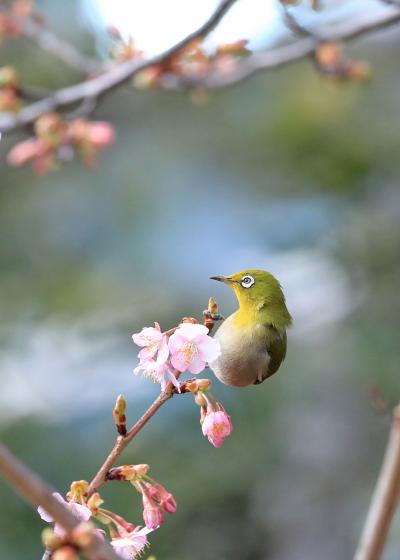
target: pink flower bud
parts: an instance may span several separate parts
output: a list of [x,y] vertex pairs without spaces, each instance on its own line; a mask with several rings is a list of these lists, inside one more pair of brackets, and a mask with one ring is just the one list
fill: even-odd
[[114,129],[109,123],[101,121],[96,122],[88,123],[86,139],[97,149],[104,149],[115,141],[115,137],[116,137]]
[[161,508],[166,512],[171,514],[175,513],[177,508],[177,504],[172,494],[166,491],[164,495],[163,493],[162,499],[160,503]]
[[219,411],[208,410],[203,419],[202,426],[203,433],[214,447],[220,448],[225,438],[231,434],[233,427],[230,417],[225,410],[217,410]]
[[34,138],[30,138],[26,140],[21,142],[20,142],[13,147],[9,152],[7,156],[7,163],[14,167],[19,167],[28,163],[34,159],[38,157],[42,156],[46,148],[43,141],[39,139]]
[[152,500],[159,504],[162,509],[166,512],[171,514],[176,512],[177,506],[176,502],[172,494],[165,489],[161,484],[155,483],[146,483],[146,489],[148,494]]
[[74,547],[67,545],[62,547],[57,550],[52,554],[52,558],[55,560],[78,560],[79,556],[77,551]]
[[163,516],[157,505],[153,502],[143,493],[143,504],[144,508],[143,513],[143,517],[146,527],[153,530],[158,528],[164,521]]

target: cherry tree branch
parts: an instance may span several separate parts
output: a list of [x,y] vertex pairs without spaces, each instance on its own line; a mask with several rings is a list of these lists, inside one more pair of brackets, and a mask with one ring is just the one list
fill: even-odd
[[[237,84],[258,72],[279,67],[312,56],[321,41],[349,41],[366,34],[400,23],[400,7],[392,3],[380,13],[372,15],[366,11],[359,20],[347,20],[321,32],[302,37],[290,44],[254,54],[238,63],[234,70],[226,74],[215,72],[196,78],[191,78],[167,74],[161,79],[161,87],[166,90],[179,91],[197,87],[209,89],[220,89]],[[0,114],[0,130],[3,134],[31,124],[44,113],[69,107],[77,104],[88,103],[93,106],[101,96],[128,82],[139,72],[154,65],[163,64],[194,40],[206,37],[222,19],[236,0],[223,0],[217,9],[203,25],[166,51],[150,59],[130,59],[122,63],[112,66],[96,77],[59,90],[23,108],[18,114],[6,113]]]
[[[124,450],[160,408],[178,392],[171,381],[169,381],[165,388],[153,402],[146,411],[125,435],[118,436],[111,451],[91,482],[88,491],[90,497],[100,487],[107,482],[107,474],[110,469]],[[208,309],[203,312],[204,320],[204,324],[207,328],[210,335],[217,321],[222,320],[222,316],[218,314],[218,310],[217,305],[214,299],[210,298]],[[181,386],[181,394],[187,393],[185,382]],[[175,379],[179,379],[181,372],[175,369],[174,373]],[[164,335],[168,335],[173,333],[177,327],[168,330]],[[185,317],[182,321],[188,320],[189,322],[193,319]],[[215,306],[213,310],[210,309],[213,304]]]
[[6,113],[0,116],[0,132],[4,134],[9,131],[29,125],[44,113],[60,109],[71,105],[78,104],[87,99],[97,99],[104,94],[127,82],[140,71],[156,64],[163,63],[176,54],[193,41],[207,36],[218,24],[237,0],[221,0],[219,6],[205,23],[176,44],[159,55],[147,60],[139,59],[130,59],[120,64],[113,66],[109,70],[98,76],[69,87],[63,88],[44,98],[23,108],[18,114]]
[[400,490],[400,404],[394,409],[392,425],[386,450],[381,469],[372,499],[367,517],[358,547],[355,555],[354,560],[380,560],[388,534],[392,519],[399,502]]
[[62,39],[45,27],[42,23],[38,22],[30,16],[18,19],[18,23],[21,28],[23,35],[36,43],[43,50],[55,56],[71,68],[87,75],[98,72],[102,69],[102,64],[99,62],[83,55],[70,43]]
[[[54,519],[58,523],[65,529],[67,533],[71,533],[81,522],[61,503],[52,495],[52,491],[41,478],[18,460],[4,445],[0,444],[0,473],[3,477],[20,495],[24,500],[35,507],[42,506]],[[84,547],[83,551],[86,557],[90,560],[121,560],[108,543],[100,539],[94,535],[89,544]]]
[[350,20],[336,25],[334,29],[328,29],[316,36],[311,34],[290,44],[254,54],[245,59],[231,72],[225,75],[215,72],[202,78],[191,80],[173,76],[168,76],[162,84],[166,89],[181,90],[193,87],[203,87],[211,90],[224,88],[235,85],[247,79],[256,73],[289,64],[311,56],[315,53],[316,48],[324,41],[337,42],[354,40],[359,37],[391,26],[400,23],[400,7],[383,10],[381,14],[372,16],[367,11],[359,21]]
[[[172,382],[169,382],[166,387],[154,401],[146,411],[127,433],[125,436],[118,436],[114,445],[111,451],[90,484],[88,492],[89,496],[93,494],[100,487],[107,482],[107,473],[114,464],[123,451],[159,409],[170,399],[174,396],[175,390]],[[180,372],[176,370],[174,374],[177,379],[180,375]]]

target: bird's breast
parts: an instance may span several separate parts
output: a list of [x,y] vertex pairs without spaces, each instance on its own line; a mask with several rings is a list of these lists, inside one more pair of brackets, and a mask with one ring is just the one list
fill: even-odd
[[266,328],[261,324],[247,325],[239,327],[233,314],[222,323],[216,334],[215,338],[219,341],[221,349],[221,355],[213,362],[209,365],[219,379],[225,384],[241,387],[253,384],[258,379],[264,378],[267,374],[270,357],[267,350]]

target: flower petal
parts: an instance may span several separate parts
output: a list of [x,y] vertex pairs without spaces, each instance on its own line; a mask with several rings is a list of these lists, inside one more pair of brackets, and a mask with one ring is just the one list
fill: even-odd
[[185,342],[187,340],[182,336],[176,331],[176,332],[171,335],[168,341],[168,344],[169,350],[172,354],[179,351],[179,350]]
[[200,324],[186,323],[182,323],[177,330],[176,333],[180,335],[186,339],[192,341],[196,336],[201,335],[208,334],[209,330],[205,326]]
[[163,335],[159,348],[157,358],[157,362],[161,363],[165,363],[167,360],[169,355],[169,351],[167,337]]
[[219,341],[209,336],[204,336],[199,342],[195,341],[200,355],[206,362],[210,362],[215,360],[221,353]]
[[198,354],[194,356],[190,362],[187,367],[187,369],[190,373],[197,374],[201,372],[205,367],[206,364],[199,354]]

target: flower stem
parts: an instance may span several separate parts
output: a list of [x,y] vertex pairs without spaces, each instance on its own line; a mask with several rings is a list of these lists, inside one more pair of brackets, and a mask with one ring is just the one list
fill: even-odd
[[[88,496],[90,497],[100,487],[105,484],[107,473],[124,450],[160,408],[170,399],[174,396],[175,392],[172,382],[169,382],[166,387],[154,401],[147,410],[132,427],[127,433],[126,436],[118,436],[113,448],[95,476],[89,485]],[[181,374],[181,372],[175,369],[174,375],[178,379]]]

